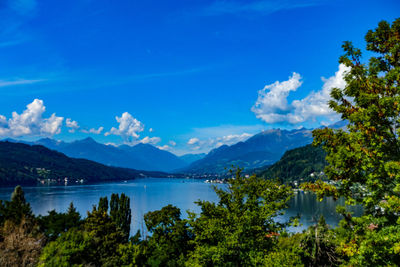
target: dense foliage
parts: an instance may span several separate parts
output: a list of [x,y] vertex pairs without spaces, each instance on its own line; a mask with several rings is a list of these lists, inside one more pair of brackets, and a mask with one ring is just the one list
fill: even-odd
[[310,145],[306,146],[287,151],[280,160],[269,167],[265,170],[260,172],[260,176],[267,178],[279,179],[282,183],[291,183],[295,181],[314,181],[318,178],[321,178],[321,172],[323,172],[324,168],[327,164],[325,159],[326,153],[321,147],[317,147]]
[[110,167],[88,160],[70,158],[61,153],[48,149],[42,146],[36,145],[32,146],[20,143],[4,142],[0,142],[0,185],[15,185],[19,184],[28,185],[36,184],[40,180],[45,180],[49,179],[55,182],[64,182],[64,178],[67,177],[71,183],[82,179],[86,182],[91,182],[112,180],[119,179],[132,179],[137,177],[150,176],[162,177],[167,174],[156,172],[147,172],[120,168]]
[[[101,198],[98,207],[94,206],[92,211],[88,212],[86,220],[76,222],[76,225],[67,231],[61,231],[55,240],[48,243],[44,249],[40,258],[40,266],[67,266],[75,264],[83,264],[99,266],[120,266],[120,261],[118,251],[120,245],[128,243],[131,217],[130,202],[129,198],[124,193],[120,196],[112,193],[110,205],[110,211],[108,214],[108,202],[107,198]],[[72,213],[70,208],[67,215]],[[58,228],[56,223],[54,228]],[[72,218],[72,220],[76,219],[77,217]]]
[[37,264],[40,253],[45,241],[44,235],[40,230],[37,222],[32,212],[30,205],[26,201],[21,187],[17,186],[12,194],[10,201],[4,201],[0,200],[0,266],[34,266]]
[[194,241],[194,251],[190,253],[189,261],[192,265],[203,266],[225,266],[230,265],[253,266],[263,263],[265,255],[274,250],[277,241],[276,236],[280,235],[287,223],[276,223],[276,217],[281,214],[284,209],[288,207],[287,203],[293,194],[290,188],[270,180],[261,179],[254,176],[244,178],[238,173],[235,179],[230,180],[228,189],[214,188],[219,198],[219,203],[204,201],[198,202],[202,210],[198,217],[192,214],[189,223],[193,230],[195,236]]
[[400,123],[400,18],[391,24],[383,20],[375,30],[371,30],[366,34],[367,50],[375,54],[366,64],[361,61],[361,51],[357,49],[349,42],[345,42],[343,46],[345,53],[339,60],[350,69],[345,76],[347,86],[342,90],[337,88],[332,90],[329,106],[349,122],[347,130],[335,130],[327,128],[314,131],[314,144],[323,146],[327,153],[327,160],[329,164],[326,169],[326,174],[329,179],[336,181],[334,185],[321,182],[304,186],[323,196],[332,195],[336,197],[344,196],[348,203],[361,204],[364,209],[364,215],[360,217],[354,217],[343,208],[338,209],[345,217],[337,231],[340,242],[338,249],[344,257],[344,261],[353,266],[385,266],[400,264]]

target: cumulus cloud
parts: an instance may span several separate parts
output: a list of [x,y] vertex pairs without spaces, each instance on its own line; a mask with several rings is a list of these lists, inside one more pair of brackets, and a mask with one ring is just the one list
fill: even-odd
[[200,140],[197,138],[190,138],[188,142],[186,143],[189,145],[194,145],[198,143],[199,143]]
[[81,132],[86,133],[97,134],[101,134],[101,133],[104,129],[104,127],[100,126],[102,127],[97,128],[99,129],[94,128],[88,129],[90,130],[82,129]]
[[7,120],[7,119],[4,115],[0,115],[0,136],[9,136],[13,137],[28,136],[36,136],[40,135],[47,136],[51,136],[60,133],[62,124],[64,117],[57,117],[54,112],[49,118],[44,118],[43,114],[45,111],[45,107],[42,100],[36,99],[33,102],[27,105],[25,110],[20,114],[14,111],[11,118]]
[[326,78],[322,77],[322,81],[324,82],[323,86],[321,90],[316,92],[312,92],[307,96],[303,99],[299,100],[294,100],[292,103],[294,110],[289,116],[289,123],[300,123],[310,119],[313,120],[317,117],[322,116],[328,117],[331,121],[335,121],[339,119],[338,115],[333,110],[329,108],[328,103],[330,99],[330,95],[332,88],[338,88],[343,89],[346,85],[344,78],[345,73],[349,71],[349,68],[342,64],[340,64],[338,70],[333,77]]
[[144,124],[135,118],[130,114],[128,112],[124,112],[121,116],[121,117],[116,116],[116,119],[119,124],[119,128],[112,127],[109,132],[105,132],[105,136],[112,135],[117,135],[122,137],[125,143],[134,143],[139,137],[139,133],[143,131],[144,129]]
[[107,142],[109,143],[105,143],[105,145],[109,146],[118,147],[118,145],[112,142]]
[[313,91],[303,99],[293,101],[289,105],[287,102],[287,98],[292,91],[296,91],[302,84],[300,75],[296,73],[286,81],[282,82],[276,82],[267,86],[258,92],[258,98],[251,110],[256,114],[256,117],[268,123],[279,123],[286,122],[292,124],[296,124],[306,122],[315,122],[318,118],[327,119],[330,121],[334,121],[339,119],[335,112],[330,109],[328,105],[332,88],[339,88],[343,89],[345,86],[344,75],[350,69],[342,64],[340,64],[339,69],[335,74],[335,75],[327,79],[322,78],[324,84],[321,90],[317,91]]
[[287,81],[281,82],[277,81],[270,85],[265,86],[263,89],[258,92],[258,98],[255,104],[252,108],[252,110],[256,115],[257,118],[259,118],[268,123],[274,123],[284,121],[286,120],[286,115],[290,108],[287,102],[287,97],[291,91],[295,91],[301,86],[302,82],[300,81],[301,77],[298,73],[294,73]]
[[150,144],[154,145],[160,142],[161,140],[161,138],[159,137],[149,137],[147,136],[140,140],[141,143],[146,144]]
[[76,121],[71,120],[73,119],[67,118],[66,121],[66,127],[71,128],[68,130],[70,133],[74,133],[76,129],[80,128],[79,127],[78,122]]
[[165,146],[157,146],[158,149],[167,151],[171,149],[171,147],[167,145],[163,145]]
[[232,145],[237,143],[241,141],[245,141],[246,140],[253,135],[248,133],[245,133],[241,134],[233,134],[220,137],[204,139],[195,138],[191,138],[188,142],[187,144],[188,144],[191,150],[209,151],[210,150],[214,148],[217,148],[223,145]]
[[238,142],[247,140],[248,138],[252,136],[252,135],[248,133],[244,133],[239,135],[238,134],[234,135],[229,135],[221,137],[223,138],[219,138],[216,140],[223,142],[225,144],[233,144]]
[[0,116],[0,127],[3,127],[7,125],[7,120],[5,116],[1,115]]

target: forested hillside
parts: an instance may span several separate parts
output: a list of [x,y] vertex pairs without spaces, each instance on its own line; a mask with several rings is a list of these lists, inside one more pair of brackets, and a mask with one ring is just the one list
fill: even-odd
[[33,185],[41,181],[51,181],[55,183],[63,182],[66,177],[70,183],[82,180],[85,182],[93,182],[110,180],[133,179],[137,177],[152,176],[164,176],[167,174],[156,172],[147,172],[106,166],[89,160],[81,159],[76,159],[70,158],[61,153],[51,150],[39,145],[32,146],[20,143],[0,142],[0,185],[14,185],[18,184]]
[[260,176],[267,178],[278,179],[285,183],[290,182],[301,179],[305,181],[312,181],[322,177],[320,173],[324,170],[324,168],[327,164],[325,159],[326,153],[321,147],[317,147],[310,145],[306,145],[306,146],[287,151],[282,157],[279,161],[269,167],[265,170],[260,172]]

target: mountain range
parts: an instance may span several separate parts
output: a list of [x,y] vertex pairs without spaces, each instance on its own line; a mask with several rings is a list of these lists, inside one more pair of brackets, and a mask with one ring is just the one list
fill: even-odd
[[21,143],[6,142],[0,142],[0,185],[33,185],[42,182],[63,183],[67,180],[69,183],[86,182],[93,182],[117,180],[127,180],[142,177],[166,177],[167,173],[142,171],[130,169],[105,166],[105,165],[85,159],[79,159],[71,158],[59,152],[47,148],[41,145],[29,145]]
[[[162,171],[169,172],[173,170],[181,168],[187,165],[186,162],[170,152],[161,150],[149,144],[144,144],[140,143],[134,146],[123,145],[116,147],[115,146],[102,144],[97,142],[89,136],[88,138],[71,142],[65,142],[47,138],[40,139],[34,142],[25,142],[23,143],[34,145],[42,145],[50,149],[55,150],[73,158],[81,158],[90,160],[101,163],[108,166],[113,166],[150,171]],[[11,139],[6,139],[6,141],[15,142],[23,142]]]
[[[313,139],[311,129],[300,129],[289,130],[275,129],[263,131],[253,136],[246,140],[229,146],[223,145],[210,151],[208,154],[187,154],[179,157],[170,152],[159,149],[153,145],[140,143],[133,146],[124,145],[118,146],[107,145],[98,143],[90,137],[85,139],[70,142],[58,141],[48,138],[41,139],[31,143],[9,139],[5,139],[11,142],[22,142],[34,145],[42,145],[50,149],[63,153],[69,157],[86,159],[98,162],[108,166],[112,166],[142,170],[151,171],[158,171],[198,175],[209,174],[226,174],[230,168],[242,167],[245,171],[259,169],[271,165],[278,161],[283,156],[286,151],[310,144]],[[345,129],[347,121],[341,121],[329,126],[336,129],[340,128]]]
[[311,130],[303,128],[294,130],[286,130],[276,129],[264,131],[251,137],[247,140],[230,146],[226,145],[221,146],[211,151],[203,158],[192,163],[187,167],[179,171],[185,173],[194,173],[223,174],[228,172],[230,167],[238,167],[246,169],[253,169],[272,164],[280,159],[284,152],[290,149],[306,145],[311,143],[313,139]]

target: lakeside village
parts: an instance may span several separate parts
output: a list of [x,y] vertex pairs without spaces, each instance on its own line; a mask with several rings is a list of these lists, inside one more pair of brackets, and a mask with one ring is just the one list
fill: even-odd
[[[88,182],[83,178],[61,177],[55,178],[50,176],[51,171],[44,168],[36,168],[36,172],[42,177],[38,179],[38,183],[42,185],[75,185],[84,184]],[[200,175],[196,174],[190,174],[186,175],[178,174],[170,174],[165,176],[165,178],[175,178],[198,179],[205,179],[204,183],[215,184],[227,184],[229,179],[235,179],[235,177],[231,175],[215,174],[204,174]],[[300,179],[291,181],[287,184],[292,187],[295,193],[302,193],[304,192],[300,187],[301,184],[307,181],[301,177]],[[325,180],[325,175],[322,171],[320,172],[315,172],[310,174],[308,181],[312,180],[314,181],[320,179]],[[149,177],[142,173],[138,173],[140,178],[146,178]],[[327,184],[335,185],[334,181],[326,180]],[[249,178],[251,174],[245,174],[244,177]]]
[[[337,182],[331,180],[327,180],[325,174],[322,170],[321,172],[314,172],[310,174],[308,179],[299,178],[298,180],[294,180],[287,183],[287,185],[291,186],[295,194],[296,193],[308,193],[308,191],[304,191],[300,186],[302,183],[311,181],[315,181],[319,179],[320,179],[327,183],[328,184],[332,185],[337,186]],[[216,184],[225,184],[227,183],[229,179],[235,179],[235,177],[233,176],[227,177],[226,175],[224,176],[221,175],[217,178],[211,179],[207,179],[204,181],[205,183]],[[250,175],[251,174],[245,174],[244,177],[249,179]],[[206,179],[206,176],[202,177]],[[212,176],[211,174],[207,177]]]
[[75,178],[71,178],[67,177],[61,178],[63,177],[53,178],[55,177],[51,178],[49,177],[51,171],[44,168],[36,168],[36,172],[42,177],[37,179],[39,184],[44,185],[60,185],[65,184],[63,185],[74,184],[84,184],[86,179],[82,178],[79,179]]

